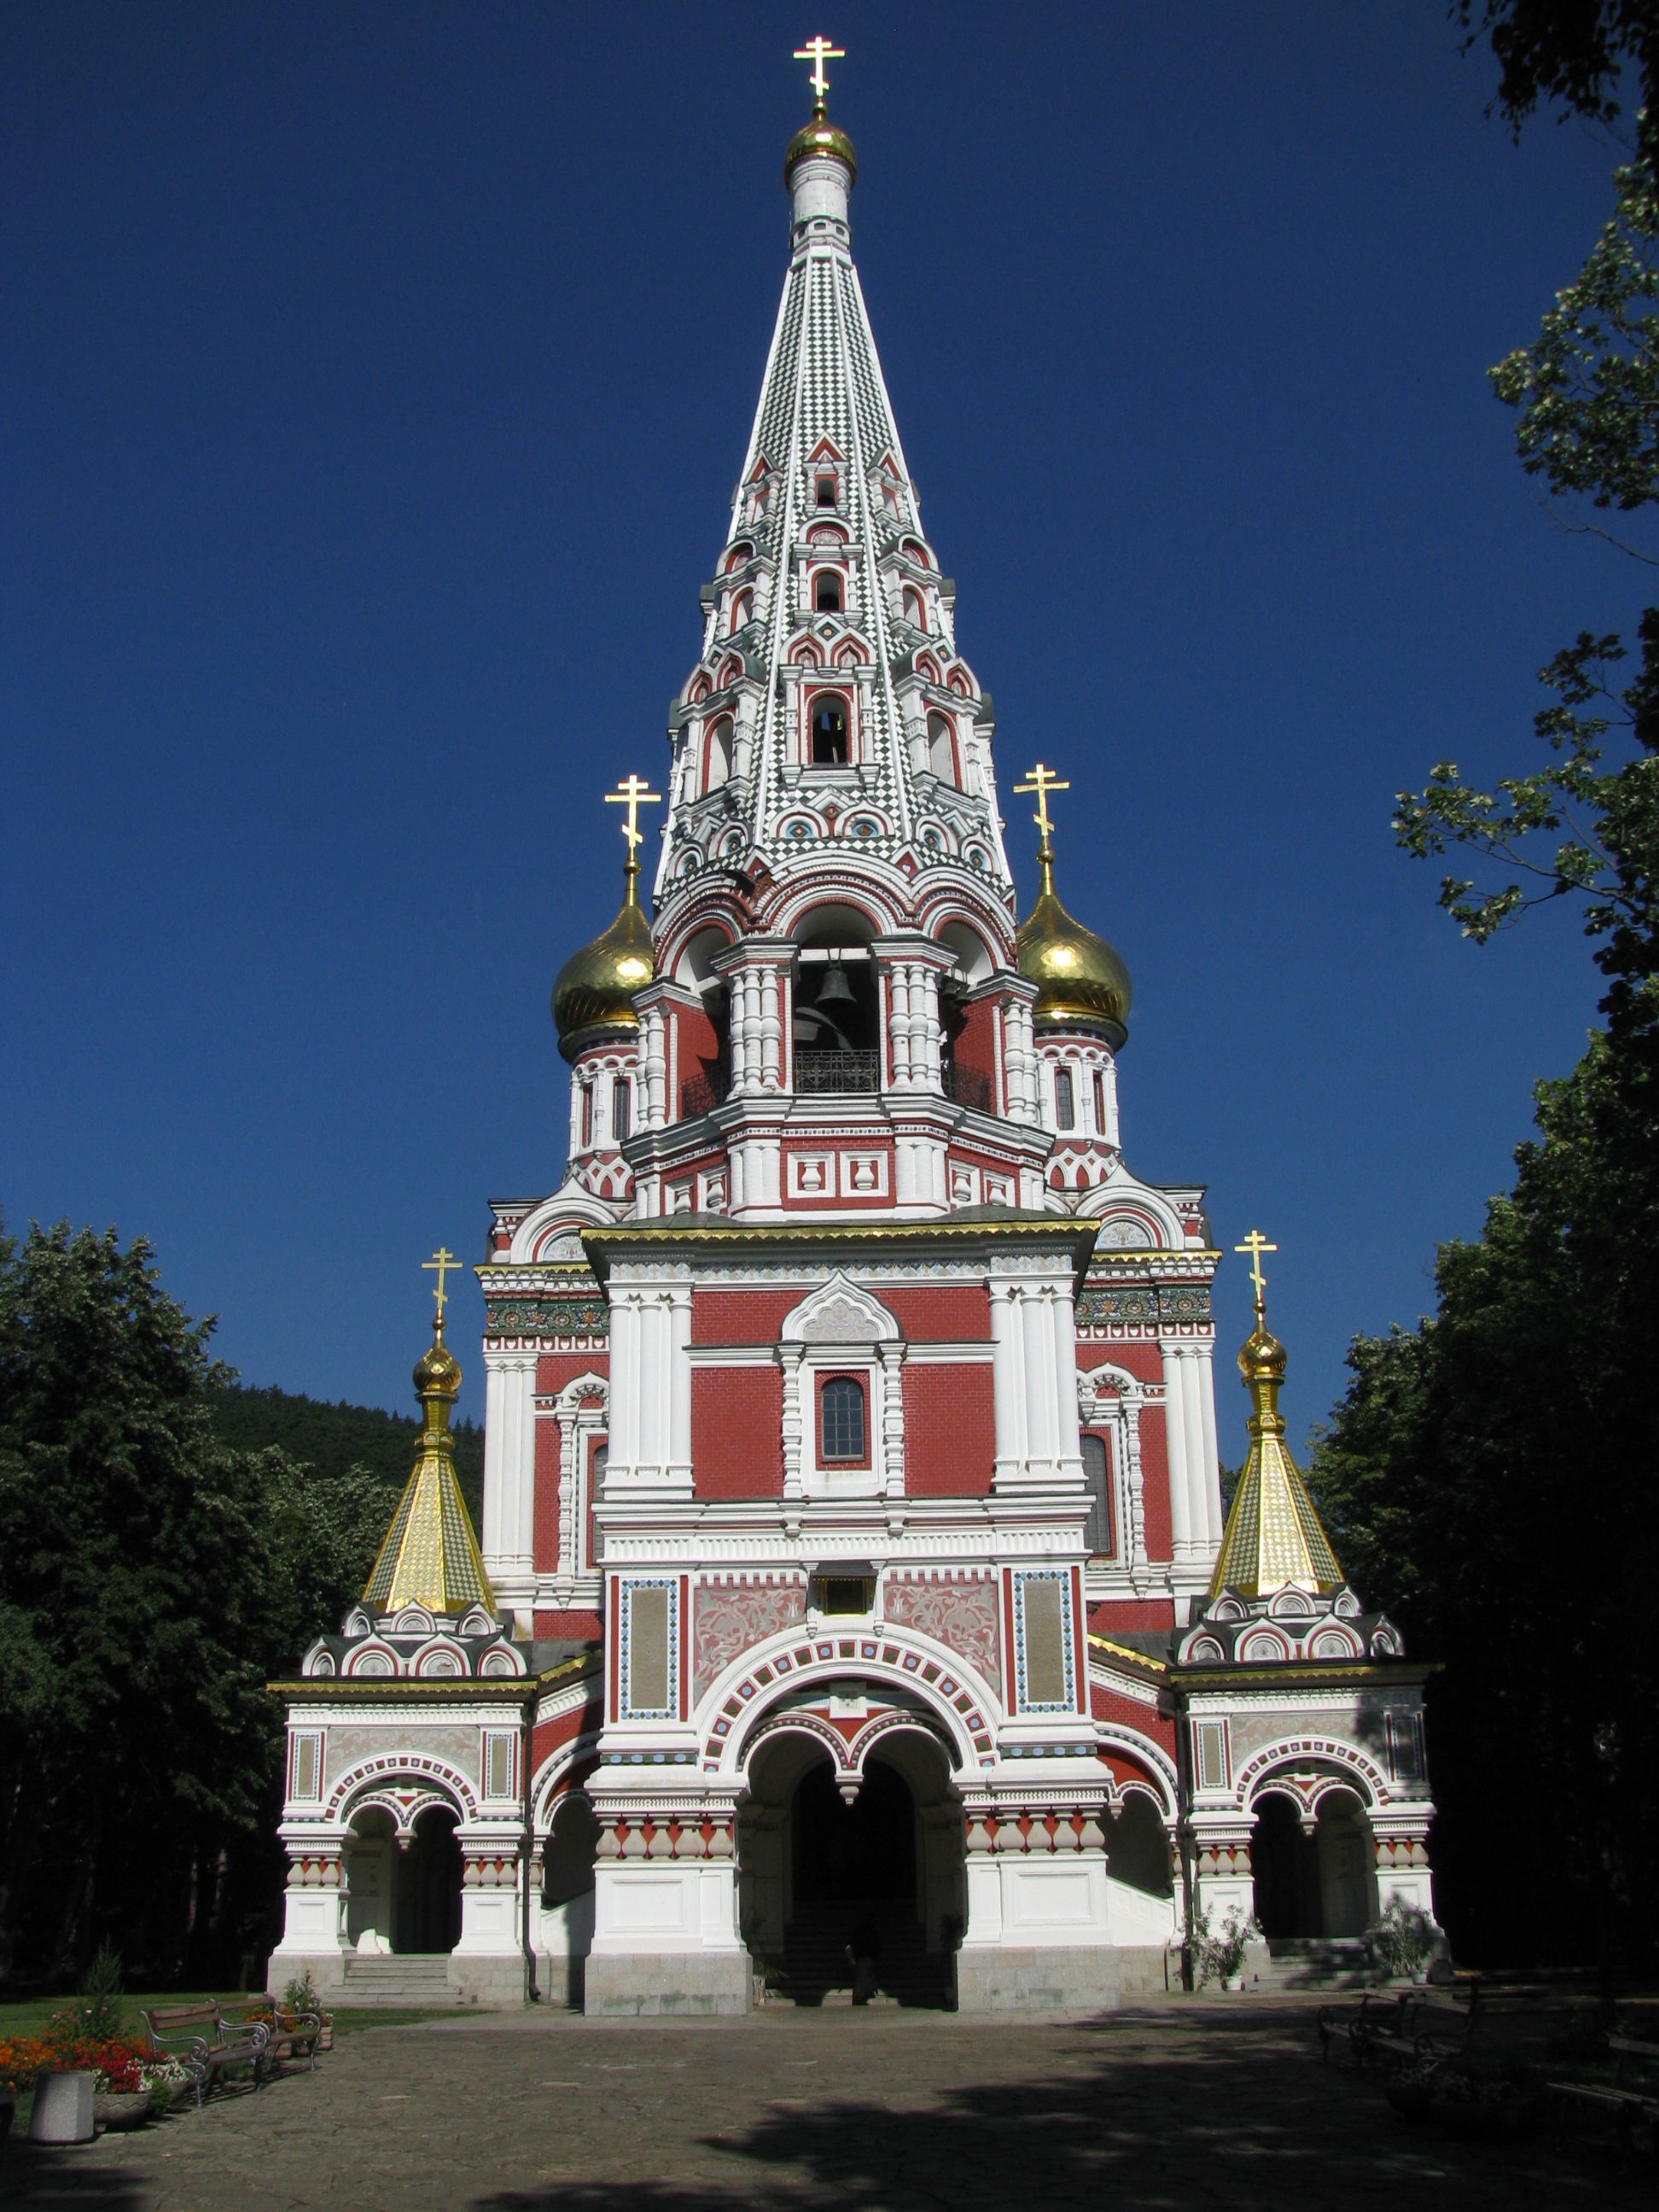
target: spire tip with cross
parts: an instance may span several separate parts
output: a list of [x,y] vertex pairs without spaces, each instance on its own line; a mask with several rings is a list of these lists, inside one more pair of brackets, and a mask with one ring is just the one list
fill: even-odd
[[1279,1248],[1266,1239],[1261,1231],[1252,1229],[1243,1243],[1233,1249],[1239,1254],[1249,1254],[1252,1259],[1250,1276],[1254,1289],[1254,1306],[1258,1326],[1265,1328],[1265,1279],[1261,1263],[1263,1253],[1276,1253]]
[[1038,855],[1041,896],[1053,895],[1053,869],[1052,823],[1048,807],[1048,794],[1053,792],[1068,791],[1071,786],[1040,761],[1028,773],[1029,781],[1012,786],[1014,795],[1036,794],[1037,808],[1032,817],[1040,832]]
[[641,805],[660,803],[661,795],[650,792],[647,784],[631,771],[627,778],[620,781],[616,790],[605,794],[605,802],[626,806],[627,813],[620,830],[628,844],[628,856],[625,864],[629,902],[633,902],[635,897],[635,882],[641,869],[635,850],[644,838],[637,825],[638,810]]
[[826,113],[828,82],[823,65],[826,60],[845,58],[845,51],[836,48],[820,34],[809,40],[802,49],[795,50],[793,58],[812,62],[813,65],[810,79],[814,93],[814,116],[820,118]]
[[435,1272],[438,1279],[434,1291],[435,1308],[434,1323],[434,1338],[441,1340],[444,1328],[444,1309],[449,1296],[445,1287],[447,1273],[459,1270],[461,1264],[447,1248],[440,1247],[430,1260],[422,1264],[422,1272]]

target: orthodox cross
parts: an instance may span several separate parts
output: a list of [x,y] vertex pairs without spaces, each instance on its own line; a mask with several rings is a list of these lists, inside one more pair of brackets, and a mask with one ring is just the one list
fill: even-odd
[[845,52],[836,48],[820,34],[811,40],[803,49],[795,51],[793,58],[811,60],[814,64],[810,81],[814,90],[816,107],[821,112],[825,105],[829,83],[823,70],[825,60],[845,58]]
[[634,867],[634,849],[643,841],[643,834],[637,830],[637,812],[640,804],[660,803],[660,795],[651,793],[644,781],[633,772],[614,792],[605,794],[606,802],[626,805],[627,819],[622,831],[629,844],[629,866]]
[[443,1310],[447,1297],[444,1285],[447,1272],[459,1270],[461,1265],[447,1249],[441,1247],[431,1260],[422,1264],[423,1271],[435,1271],[438,1279],[434,1294],[436,1305],[434,1328],[441,1334],[443,1326]]
[[1258,1316],[1265,1311],[1265,1279],[1261,1267],[1261,1254],[1278,1251],[1278,1245],[1267,1241],[1258,1230],[1251,1230],[1244,1242],[1233,1249],[1239,1254],[1249,1253],[1252,1258],[1251,1279],[1255,1290],[1255,1303]]
[[1016,795],[1036,793],[1038,803],[1037,811],[1032,818],[1040,829],[1042,844],[1046,848],[1051,841],[1052,827],[1047,803],[1049,792],[1070,790],[1069,781],[1060,780],[1040,761],[1028,774],[1031,781],[1012,787]]

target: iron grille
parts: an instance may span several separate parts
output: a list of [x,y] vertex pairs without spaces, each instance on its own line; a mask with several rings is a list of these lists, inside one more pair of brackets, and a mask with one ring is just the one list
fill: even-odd
[[879,1054],[872,1050],[796,1048],[793,1054],[794,1089],[798,1094],[838,1094],[874,1092],[879,1088]]

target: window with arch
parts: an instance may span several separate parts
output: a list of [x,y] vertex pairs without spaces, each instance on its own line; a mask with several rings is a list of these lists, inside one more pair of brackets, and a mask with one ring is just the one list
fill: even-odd
[[819,1392],[819,1463],[855,1465],[867,1462],[867,1431],[865,1388],[861,1379],[849,1376],[835,1376],[823,1380]]
[[928,556],[924,547],[915,539],[908,538],[902,543],[902,550],[925,569],[931,566]]
[[929,769],[939,781],[954,784],[957,781],[952,726],[947,717],[939,713],[930,713],[927,718],[927,748]]
[[581,1088],[580,1142],[584,1148],[591,1146],[593,1139],[593,1089],[592,1084],[584,1084]]
[[1085,1433],[1081,1439],[1084,1476],[1090,1499],[1090,1515],[1085,1527],[1085,1548],[1091,1557],[1109,1556],[1114,1549],[1108,1455],[1105,1441],[1100,1436]]
[[815,611],[820,613],[838,613],[842,611],[843,599],[842,579],[836,570],[825,569],[818,572],[814,580],[813,605]]
[[1097,1068],[1092,1074],[1092,1086],[1096,1133],[1104,1136],[1107,1127],[1104,1082],[1103,1072]]
[[734,595],[731,602],[727,628],[727,635],[733,635],[751,619],[753,610],[753,592],[745,588]]
[[903,618],[919,629],[926,631],[927,628],[927,611],[922,594],[915,586],[906,586],[902,593],[902,606]]
[[838,503],[837,481],[834,474],[819,474],[816,479],[815,504],[818,509],[835,509]]
[[631,1128],[631,1084],[626,1076],[619,1076],[614,1079],[612,1094],[612,1139],[619,1144],[629,1137]]
[[729,552],[725,563],[726,572],[731,574],[753,556],[754,546],[746,541],[739,541]]
[[850,761],[848,702],[837,694],[824,694],[813,702],[811,726],[811,759],[813,765],[846,765]]
[[1069,1069],[1060,1067],[1055,1070],[1054,1081],[1055,1117],[1058,1129],[1069,1132],[1075,1127],[1075,1103],[1073,1076]]
[[733,725],[730,716],[722,716],[715,720],[710,729],[707,742],[705,789],[711,791],[719,787],[730,779],[733,764]]

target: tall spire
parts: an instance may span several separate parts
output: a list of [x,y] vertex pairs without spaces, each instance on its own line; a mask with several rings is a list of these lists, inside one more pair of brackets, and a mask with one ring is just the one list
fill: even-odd
[[1320,1595],[1340,1589],[1344,1579],[1305,1483],[1285,1443],[1286,1425],[1277,1407],[1286,1365],[1285,1348],[1267,1329],[1262,1254],[1278,1249],[1254,1230],[1237,1250],[1252,1255],[1255,1327],[1237,1358],[1251,1401],[1249,1455],[1231,1504],[1208,1595],[1212,1601],[1227,1589],[1245,1598],[1266,1598],[1289,1586]]
[[437,1272],[433,1341],[415,1367],[413,1381],[423,1413],[423,1428],[411,1471],[365,1588],[362,1601],[380,1614],[392,1613],[412,1603],[438,1615],[456,1615],[477,1604],[493,1611],[495,1601],[472,1525],[456,1478],[448,1421],[463,1378],[459,1365],[444,1344],[445,1275],[457,1263],[442,1247],[424,1267]]
[[791,201],[790,260],[761,392],[717,573],[703,590],[703,649],[670,714],[675,772],[655,896],[659,911],[708,872],[768,872],[776,880],[849,857],[896,870],[914,885],[926,871],[957,872],[1011,915],[1012,901],[992,775],[990,703],[956,648],[954,587],[927,540],[852,257],[848,212],[858,162],[850,137],[828,117],[825,64],[841,51],[817,36],[799,54],[812,64],[813,113],[787,147],[784,174]]

